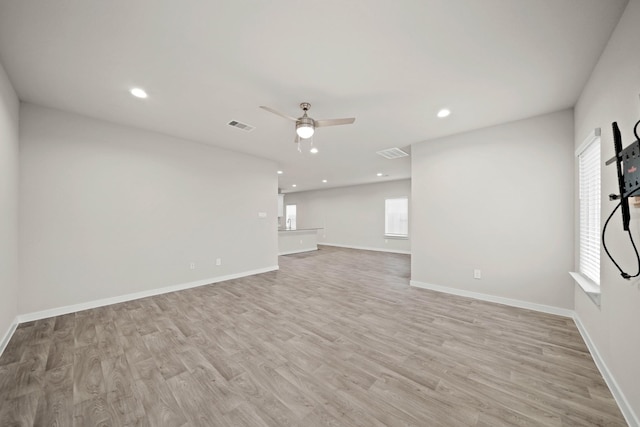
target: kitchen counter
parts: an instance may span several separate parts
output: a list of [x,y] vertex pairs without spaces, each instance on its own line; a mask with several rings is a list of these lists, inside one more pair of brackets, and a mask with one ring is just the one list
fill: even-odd
[[318,250],[317,243],[317,231],[323,228],[297,228],[295,229],[278,229],[278,255],[285,255],[313,251]]

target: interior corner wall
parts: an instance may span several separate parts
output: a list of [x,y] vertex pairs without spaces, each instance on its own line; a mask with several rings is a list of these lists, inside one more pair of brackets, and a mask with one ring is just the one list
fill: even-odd
[[[573,309],[573,283],[568,273],[573,265],[573,111],[567,110],[550,114],[412,145],[412,282],[445,287],[457,290],[565,309]],[[481,269],[481,279],[474,279],[474,269]]]
[[2,350],[3,339],[10,331],[18,312],[18,170],[19,162],[18,158],[19,146],[19,100],[3,68],[0,64],[0,354]]
[[[324,228],[318,234],[318,243],[364,249],[404,253],[411,253],[411,239],[385,239],[384,234],[385,199],[399,197],[410,197],[411,189],[411,179],[401,180],[328,189],[288,193],[284,196],[284,204],[297,204],[297,228],[309,228],[320,227]],[[410,237],[412,232],[412,217],[409,221]]]
[[[617,121],[620,127],[624,148],[634,141],[633,127],[640,118],[640,58],[637,54],[640,37],[640,0],[630,0],[620,20],[590,77],[575,108],[575,146],[579,146],[595,127],[601,127],[601,157],[602,163],[601,180],[601,220],[603,224],[616,203],[608,200],[609,193],[618,193],[615,165],[605,166],[604,162],[614,156],[611,122]],[[624,280],[602,249],[600,260],[601,306],[597,307],[579,287],[575,287],[575,311],[600,355],[635,414],[636,421],[640,426],[640,365],[638,361],[640,357],[640,283],[639,279]],[[620,214],[616,213],[607,231],[606,240],[610,251],[622,267],[633,275],[637,270],[637,262],[627,235],[623,232]],[[631,230],[637,243],[640,239],[640,209],[631,206]],[[574,221],[578,222],[577,211]]]
[[[277,267],[277,187],[276,164],[270,161],[201,144],[24,103],[20,107],[20,233],[19,272],[20,276],[19,313],[25,314],[174,286]],[[267,218],[259,218],[258,212],[267,212]],[[216,266],[216,258],[221,258],[222,265]]]

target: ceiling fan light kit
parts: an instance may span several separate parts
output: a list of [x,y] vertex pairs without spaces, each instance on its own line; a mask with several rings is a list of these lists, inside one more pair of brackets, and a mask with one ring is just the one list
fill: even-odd
[[296,132],[299,137],[303,139],[307,139],[314,135],[314,124],[313,119],[309,118],[306,114],[296,121]]

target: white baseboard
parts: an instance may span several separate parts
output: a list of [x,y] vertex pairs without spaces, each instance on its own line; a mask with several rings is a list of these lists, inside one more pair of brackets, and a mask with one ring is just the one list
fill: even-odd
[[574,314],[573,318],[578,330],[580,333],[590,352],[595,363],[603,377],[607,385],[618,405],[629,426],[640,427],[640,419],[631,406],[601,356],[597,348],[588,333],[577,313]]
[[5,334],[0,341],[0,357],[1,357],[18,325],[19,324],[18,317],[16,317]]
[[574,314],[573,310],[519,300],[502,297],[481,293],[458,289],[449,287],[411,280],[410,286],[432,290],[485,301],[537,311],[561,316],[573,318]]
[[409,251],[390,249],[380,248],[368,247],[348,245],[336,244],[334,243],[318,242],[318,245],[346,248],[351,249],[364,250],[382,252],[395,253],[411,255],[411,252]]
[[99,307],[133,300],[173,292],[197,287],[229,280],[268,272],[278,270],[278,265],[268,267],[208,279],[204,279],[192,282],[159,288],[128,294],[81,303],[19,315],[17,319],[19,323],[47,318],[75,312]]

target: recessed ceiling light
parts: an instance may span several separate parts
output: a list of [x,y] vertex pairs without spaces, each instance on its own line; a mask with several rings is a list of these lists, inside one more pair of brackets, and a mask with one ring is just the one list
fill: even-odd
[[318,153],[318,149],[316,147],[312,147],[310,150],[310,153],[314,154]]
[[292,184],[292,188],[293,186],[294,188],[298,186],[296,184]]
[[139,88],[132,88],[130,91],[130,93],[134,96],[138,98],[143,98],[143,99],[148,97],[148,94],[143,89]]
[[284,173],[283,172],[282,170],[278,170],[277,173],[278,174],[280,175]]
[[380,172],[376,174],[378,177],[384,176],[382,175],[384,174]]
[[451,113],[452,112],[448,109],[442,109],[438,111],[437,116],[437,117],[442,118],[444,118],[450,115]]
[[325,179],[322,180],[323,183],[327,183],[327,180]]

